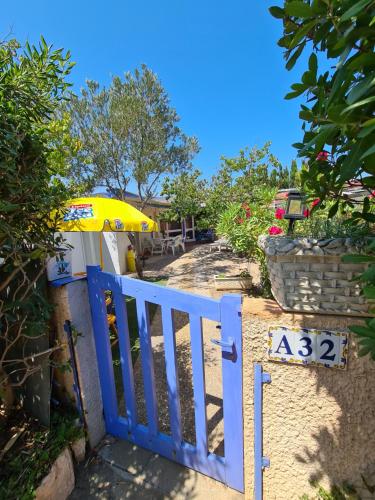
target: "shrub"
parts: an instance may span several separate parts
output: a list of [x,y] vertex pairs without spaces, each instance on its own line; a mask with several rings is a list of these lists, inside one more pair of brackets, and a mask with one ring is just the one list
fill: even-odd
[[[38,48],[27,44],[23,52],[15,40],[0,44],[0,340],[0,399],[6,394],[12,398],[11,386],[21,386],[29,375],[38,371],[42,353],[36,354],[32,339],[47,334],[49,311],[43,288],[44,263],[46,257],[53,254],[58,243],[54,236],[54,230],[49,213],[62,205],[70,195],[65,186],[58,178],[60,171],[51,161],[51,155],[55,151],[50,150],[51,136],[50,123],[61,100],[66,98],[69,84],[65,80],[71,69],[69,53],[64,54],[62,49],[52,50],[42,38]],[[27,343],[28,356],[24,353],[23,346]]]

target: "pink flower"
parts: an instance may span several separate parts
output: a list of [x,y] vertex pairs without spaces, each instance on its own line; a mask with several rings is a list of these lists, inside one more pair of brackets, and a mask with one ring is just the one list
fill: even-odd
[[277,235],[283,233],[283,229],[277,226],[271,226],[268,231],[270,235]]
[[275,212],[275,218],[280,220],[283,219],[284,216],[286,212],[285,209],[281,208],[277,208]]
[[310,211],[309,209],[305,209],[303,213],[303,214],[307,219],[310,215]]
[[375,191],[374,189],[368,197],[369,198],[374,198],[375,196]]
[[317,198],[313,200],[311,204],[311,208],[313,208],[319,204],[321,200],[319,199],[321,198]]
[[329,154],[328,152],[323,150],[324,151],[319,152],[316,158],[317,161],[327,161],[328,159]]

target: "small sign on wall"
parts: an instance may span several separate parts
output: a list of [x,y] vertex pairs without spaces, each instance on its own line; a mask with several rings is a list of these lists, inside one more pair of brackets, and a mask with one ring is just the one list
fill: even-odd
[[322,366],[324,367],[345,369],[347,364],[348,340],[348,333],[332,331],[276,326],[272,326],[269,330],[268,335],[268,355],[270,360],[285,363]]

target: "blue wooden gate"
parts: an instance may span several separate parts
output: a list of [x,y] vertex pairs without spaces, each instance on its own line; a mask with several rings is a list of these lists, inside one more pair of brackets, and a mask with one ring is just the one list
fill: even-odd
[[[225,295],[219,300],[196,295],[123,276],[102,272],[99,267],[89,265],[87,274],[90,301],[103,401],[106,428],[108,433],[125,439],[220,481],[240,491],[244,490],[243,468],[242,342],[241,297],[237,295]],[[224,457],[209,452],[208,447],[204,358],[202,328],[202,317],[221,323],[221,339],[214,340],[222,352],[223,409],[224,429]],[[180,398],[176,356],[176,341],[173,320],[173,309],[189,313],[190,326],[196,438],[196,446],[184,441],[182,435]],[[167,381],[171,435],[160,432],[158,428],[158,406],[155,387],[153,359],[148,311],[148,303],[153,303],[161,306]],[[124,295],[136,298],[136,305],[147,416],[147,427],[138,422],[126,305]],[[115,307],[121,359],[126,407],[126,418],[119,415],[113,369],[105,299],[105,291],[111,291]]]

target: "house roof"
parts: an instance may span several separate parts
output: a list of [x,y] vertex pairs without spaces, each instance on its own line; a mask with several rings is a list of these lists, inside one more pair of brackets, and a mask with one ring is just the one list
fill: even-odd
[[[170,206],[170,203],[166,198],[162,197],[154,197],[146,204],[149,206],[166,206],[166,207]],[[125,191],[125,200],[132,200],[137,202],[141,202],[139,195],[128,191]],[[101,191],[91,195],[93,196],[100,197],[113,198],[114,196],[110,193],[107,191]]]

